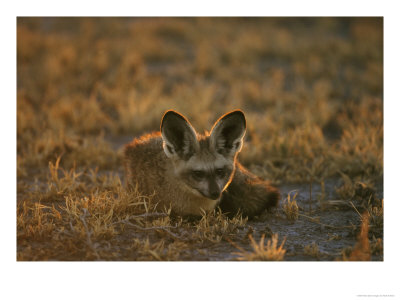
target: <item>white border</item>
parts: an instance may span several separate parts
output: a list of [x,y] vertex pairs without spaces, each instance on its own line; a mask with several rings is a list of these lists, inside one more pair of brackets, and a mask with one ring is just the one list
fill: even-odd
[[[400,295],[398,280],[399,245],[398,241],[399,213],[397,185],[398,169],[398,101],[399,72],[398,11],[394,2],[360,1],[276,1],[272,3],[257,1],[145,1],[136,2],[130,1],[48,1],[17,1],[4,7],[1,14],[1,85],[3,89],[1,95],[2,166],[6,166],[1,175],[2,188],[6,190],[1,200],[3,214],[0,219],[1,237],[1,299],[78,299],[147,298],[202,299],[206,298],[239,299],[360,299],[359,294],[384,295],[396,295],[390,299],[398,299]],[[384,16],[385,32],[385,76],[385,121],[385,184],[384,188],[385,202],[385,262],[331,263],[322,262],[310,263],[231,263],[69,263],[16,263],[15,234],[16,143],[15,139],[16,97],[16,16],[67,16],[71,15],[91,16],[139,15],[158,16],[172,15],[179,16],[234,16],[238,15],[257,16]]]

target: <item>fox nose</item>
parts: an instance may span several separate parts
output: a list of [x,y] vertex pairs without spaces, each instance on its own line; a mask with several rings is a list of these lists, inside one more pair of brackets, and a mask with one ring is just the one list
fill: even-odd
[[210,181],[209,184],[209,197],[214,200],[218,199],[220,196],[220,191],[218,186],[215,181]]
[[214,191],[210,193],[210,198],[213,200],[215,200],[219,198],[220,194],[218,191]]

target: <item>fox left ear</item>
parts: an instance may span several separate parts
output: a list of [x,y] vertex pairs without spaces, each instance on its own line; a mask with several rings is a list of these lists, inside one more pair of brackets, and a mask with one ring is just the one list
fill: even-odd
[[243,138],[245,134],[246,130],[246,120],[244,114],[241,110],[235,110],[222,116],[218,120],[214,125],[211,132],[210,136],[211,144],[217,152],[226,156],[233,156],[240,151],[243,143]]
[[187,119],[182,115],[172,110],[168,110],[164,115],[162,119],[161,126],[161,131],[163,142],[163,148],[166,155],[170,158],[178,158],[186,160],[189,159],[198,148],[198,144],[196,132]]

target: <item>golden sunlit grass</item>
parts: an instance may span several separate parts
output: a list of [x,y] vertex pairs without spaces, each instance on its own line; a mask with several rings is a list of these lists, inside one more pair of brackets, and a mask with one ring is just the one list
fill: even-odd
[[231,234],[236,234],[239,228],[243,228],[247,222],[247,218],[243,218],[240,214],[230,219],[223,215],[219,209],[207,214],[205,212],[202,217],[196,226],[196,233],[202,238],[209,241],[219,243],[223,237],[227,237]]
[[[229,219],[219,211],[203,215],[199,221],[189,222],[177,217],[171,218],[170,211],[156,211],[157,203],[153,203],[151,197],[141,195],[136,189],[125,189],[116,175],[100,175],[97,169],[78,172],[73,168],[67,171],[60,167],[60,157],[54,162],[50,162],[47,180],[43,188],[24,193],[17,207],[18,260],[38,260],[49,259],[78,260],[87,259],[104,260],[127,259],[119,255],[125,254],[132,260],[180,260],[181,250],[193,247],[193,244],[206,242],[219,243],[223,238],[232,237],[246,225],[247,220],[238,215]],[[34,244],[40,249],[32,249]],[[125,251],[121,252],[117,247],[121,247]]]
[[[250,143],[242,150],[241,159],[245,164],[263,166],[256,171],[277,181],[303,181],[306,170],[317,158],[323,158],[324,166],[315,176],[322,177],[336,175],[340,171],[352,176],[362,175],[378,177],[382,174],[383,119],[381,98],[382,85],[373,88],[365,82],[365,75],[380,83],[382,72],[378,72],[382,52],[375,38],[365,39],[362,43],[323,37],[316,46],[312,34],[295,34],[290,30],[284,29],[275,21],[249,21],[246,30],[235,30],[236,19],[219,20],[215,19],[134,19],[111,19],[107,21],[92,19],[54,19],[49,22],[50,30],[45,33],[40,31],[40,19],[19,18],[18,29],[18,152],[21,162],[18,166],[41,166],[65,152],[64,162],[97,165],[105,158],[114,158],[103,168],[109,168],[118,161],[107,147],[103,137],[96,141],[93,136],[101,137],[101,133],[137,135],[158,129],[160,118],[166,109],[177,109],[193,120],[195,127],[208,128],[219,115],[233,108],[243,108],[248,119]],[[365,48],[370,49],[369,68],[365,70],[351,64],[352,59],[358,61]],[[80,27],[80,34],[74,31],[57,34],[57,28],[65,23]],[[354,35],[374,27],[354,21]],[[113,29],[126,38],[114,43]],[[344,88],[346,80],[351,81],[352,88],[349,92]],[[339,74],[343,74],[342,85],[335,85]],[[319,19],[316,26],[324,28],[326,20]],[[326,78],[320,78],[319,74],[326,74]],[[332,53],[332,44],[337,46]],[[46,54],[41,54],[42,49],[46,49]],[[201,38],[206,35],[207,43]],[[351,98],[345,101],[344,96]]]
[[248,235],[251,243],[252,251],[249,252],[239,247],[240,252],[233,253],[238,256],[237,258],[238,260],[253,261],[279,261],[283,260],[286,250],[282,248],[285,242],[285,238],[278,248],[278,235],[274,234],[271,239],[268,240],[266,246],[264,242],[265,237],[263,234],[258,244],[254,239],[252,235]]
[[137,251],[139,256],[137,260],[146,260],[144,261],[153,260],[161,261],[172,260],[179,260],[181,252],[185,250],[188,246],[184,243],[178,241],[171,243],[166,247],[164,239],[154,243],[152,243],[148,240],[150,239],[142,240],[135,239],[133,242],[132,249],[133,250]]
[[297,193],[291,198],[290,194],[289,192],[286,201],[283,206],[283,211],[286,216],[288,220],[294,221],[298,219],[299,213],[299,209],[296,200]]
[[[188,117],[196,128],[209,128],[222,113],[239,108],[245,112],[248,126],[245,143],[238,159],[253,172],[276,183],[323,181],[329,178],[341,176],[343,183],[336,191],[341,200],[358,201],[366,206],[373,232],[383,231],[383,204],[369,192],[383,181],[383,57],[382,18],[357,19],[319,18],[310,19],[282,18],[17,18],[17,260],[125,260],[177,260],[187,258],[179,249],[192,249],[203,243],[217,244],[232,238],[245,226],[247,221],[239,216],[229,219],[217,211],[191,222],[170,216],[168,211],[156,211],[157,204],[135,191],[126,191],[123,187],[121,146],[130,139],[145,133],[158,130],[163,112],[173,108]],[[283,209],[289,220],[297,220],[298,210],[295,198],[288,197]]]
[[368,227],[369,225],[368,218],[367,214],[363,215],[362,221],[361,230],[358,236],[358,240],[356,244],[348,255],[345,251],[343,254],[343,260],[348,261],[367,261],[371,260],[371,254],[370,243],[368,237]]

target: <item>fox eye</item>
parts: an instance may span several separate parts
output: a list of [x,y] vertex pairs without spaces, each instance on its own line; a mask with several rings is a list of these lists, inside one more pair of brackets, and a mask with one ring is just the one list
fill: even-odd
[[205,172],[200,170],[193,170],[192,172],[192,176],[197,179],[203,179],[205,176]]
[[224,169],[223,168],[219,168],[215,170],[216,174],[219,176],[223,176],[224,174]]

